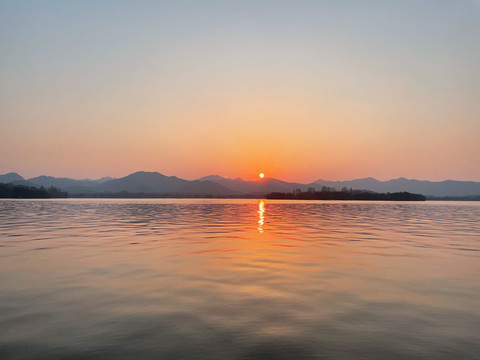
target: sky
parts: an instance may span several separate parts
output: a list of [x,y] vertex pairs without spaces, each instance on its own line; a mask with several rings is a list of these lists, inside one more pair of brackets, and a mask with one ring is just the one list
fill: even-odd
[[192,180],[212,173],[233,178],[255,179],[259,173],[289,181],[346,180],[371,176],[381,180],[403,177],[437,181],[447,179],[480,181],[480,1],[379,1],[281,1],[214,1],[107,1],[44,1],[0,0],[0,174],[14,171],[25,177],[45,175],[80,178],[119,177],[139,170],[155,171]]

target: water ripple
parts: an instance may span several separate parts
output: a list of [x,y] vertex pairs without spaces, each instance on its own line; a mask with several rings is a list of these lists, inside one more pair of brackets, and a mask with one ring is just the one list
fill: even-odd
[[480,294],[480,203],[434,202],[419,203],[226,200],[4,200],[0,204],[0,359],[101,358],[223,359],[426,358],[476,358],[480,352],[480,311],[478,305]]

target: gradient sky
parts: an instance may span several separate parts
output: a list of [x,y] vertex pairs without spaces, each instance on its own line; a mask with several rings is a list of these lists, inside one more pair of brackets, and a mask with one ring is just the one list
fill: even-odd
[[400,177],[434,180],[454,179],[480,181],[480,1],[277,1],[10,1],[0,0],[0,173],[15,171],[26,177],[44,174],[79,178],[124,175],[141,169],[192,179],[211,174],[252,179],[262,170],[268,176],[294,181],[343,180],[371,176],[383,180]]

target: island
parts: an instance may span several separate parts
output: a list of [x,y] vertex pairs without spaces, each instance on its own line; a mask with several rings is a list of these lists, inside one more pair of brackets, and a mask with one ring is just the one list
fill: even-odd
[[324,187],[321,191],[315,191],[314,189],[310,189],[307,191],[302,191],[298,189],[288,193],[277,192],[273,192],[266,195],[266,199],[310,200],[348,200],[391,201],[425,201],[426,197],[420,194],[415,194],[407,192],[381,193],[363,190],[342,189],[342,191],[337,191],[334,189]]

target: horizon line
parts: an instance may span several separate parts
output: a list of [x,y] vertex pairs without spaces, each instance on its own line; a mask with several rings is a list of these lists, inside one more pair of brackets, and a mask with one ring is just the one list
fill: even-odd
[[171,177],[176,177],[180,179],[191,181],[196,181],[211,176],[218,176],[225,179],[230,180],[253,181],[263,181],[271,179],[282,181],[289,183],[296,183],[305,185],[315,183],[319,181],[332,182],[344,182],[360,180],[371,179],[381,182],[385,182],[402,179],[413,181],[440,182],[450,181],[471,182],[480,182],[480,180],[457,180],[453,179],[433,180],[410,178],[403,176],[382,180],[371,176],[354,178],[345,180],[330,180],[319,178],[315,180],[307,182],[302,182],[293,180],[285,180],[278,178],[266,176],[264,179],[247,180],[239,176],[235,178],[214,174],[205,175],[197,178],[185,178],[175,175],[168,175],[157,170],[150,171],[142,170],[138,170],[122,176],[111,176],[107,175],[94,178],[80,178],[64,176],[47,175],[43,174],[29,177],[25,177],[16,171],[11,171],[3,173],[0,173],[0,176],[11,174],[15,174],[20,176],[25,180],[27,180],[42,176],[75,180],[82,181],[96,181],[105,178],[118,179],[137,173],[157,173],[164,176]]

